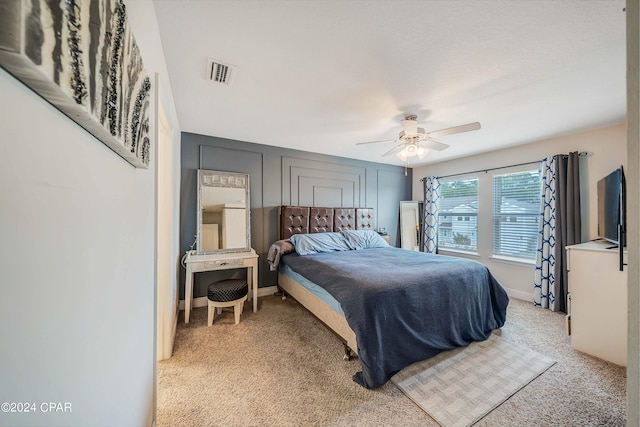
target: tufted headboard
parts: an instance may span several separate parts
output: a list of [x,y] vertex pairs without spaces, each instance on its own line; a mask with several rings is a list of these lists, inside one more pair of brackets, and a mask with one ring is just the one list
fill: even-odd
[[375,226],[373,208],[333,208],[301,206],[281,206],[279,214],[280,229],[280,239],[287,239],[295,234],[306,234],[311,233],[334,232],[352,229],[369,229],[373,230]]

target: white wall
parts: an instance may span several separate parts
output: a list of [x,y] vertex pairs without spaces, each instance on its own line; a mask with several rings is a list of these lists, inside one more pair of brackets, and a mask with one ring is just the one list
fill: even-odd
[[[461,173],[534,161],[550,155],[575,151],[586,151],[590,155],[580,159],[582,220],[582,237],[583,241],[595,238],[597,234],[597,210],[596,187],[597,181],[621,165],[627,167],[626,142],[626,129],[624,124],[606,127],[473,156],[414,168],[413,200],[424,200],[421,178],[434,175],[438,176]],[[488,266],[512,297],[528,300],[533,299],[533,288],[534,266],[491,259],[492,243],[491,239],[492,191],[491,173],[483,173],[475,174],[479,179],[479,204],[478,257],[473,257]],[[532,165],[518,168],[499,170],[492,173],[499,173],[536,168]]]
[[[146,170],[134,168],[99,141],[0,68],[0,280],[0,319],[3,326],[0,330],[0,402],[34,402],[37,413],[0,414],[0,425],[95,426],[149,426],[154,418],[155,382],[154,315],[154,235],[155,165]],[[166,73],[152,0],[137,0],[128,3],[129,20],[150,75]],[[71,413],[43,413],[40,406],[42,402],[71,403]],[[169,94],[167,108],[175,130],[179,132],[167,78],[164,93]]]

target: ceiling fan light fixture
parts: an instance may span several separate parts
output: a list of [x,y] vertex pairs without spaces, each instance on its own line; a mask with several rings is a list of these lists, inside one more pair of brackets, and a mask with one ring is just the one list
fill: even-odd
[[404,162],[413,157],[418,157],[418,159],[423,159],[429,151],[429,150],[422,147],[411,144],[406,146],[406,147],[395,155]]
[[407,116],[404,121],[403,119],[401,122],[402,126],[405,134],[405,136],[416,136],[418,133],[417,121],[417,117],[415,116]]
[[[398,144],[381,156],[385,157],[395,153],[397,157],[408,165],[409,161],[412,157],[418,157],[418,159],[423,159],[431,149],[442,151],[450,146],[434,140],[431,138],[438,138],[442,136],[477,130],[481,128],[480,123],[476,122],[466,124],[438,130],[426,133],[424,128],[417,126],[417,115],[408,115],[401,121],[403,129],[400,132],[398,138],[393,140],[373,141],[356,143],[355,145],[393,142]],[[420,144],[425,144],[428,148],[423,148]]]

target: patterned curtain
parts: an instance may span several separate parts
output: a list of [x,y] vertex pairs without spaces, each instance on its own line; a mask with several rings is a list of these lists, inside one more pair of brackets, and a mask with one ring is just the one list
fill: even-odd
[[550,159],[543,159],[541,167],[542,182],[540,226],[534,283],[534,305],[557,311],[567,312],[568,276],[566,254],[566,247],[581,242],[581,225],[579,171],[579,152],[573,152],[568,155],[557,155]]
[[555,254],[555,229],[556,199],[555,187],[556,171],[556,166],[555,157],[543,159],[541,165],[541,208],[538,243],[534,283],[534,305],[544,308],[553,308],[556,293],[555,284],[556,271]]
[[432,176],[423,178],[424,192],[423,229],[422,244],[421,251],[429,253],[437,253],[437,226],[438,212],[439,190],[440,185],[437,177]]

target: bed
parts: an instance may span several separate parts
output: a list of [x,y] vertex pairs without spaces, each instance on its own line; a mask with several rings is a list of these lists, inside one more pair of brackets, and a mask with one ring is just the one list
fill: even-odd
[[411,251],[390,247],[374,230],[373,208],[326,208],[295,206],[283,206],[280,210],[280,239],[270,247],[268,257],[272,268],[278,267],[278,285],[284,293],[294,298],[340,337],[359,357],[363,369],[353,376],[354,381],[366,388],[378,388],[401,369],[415,362],[429,358],[443,351],[487,339],[494,330],[503,326],[509,299],[504,289],[484,265],[472,260]]

